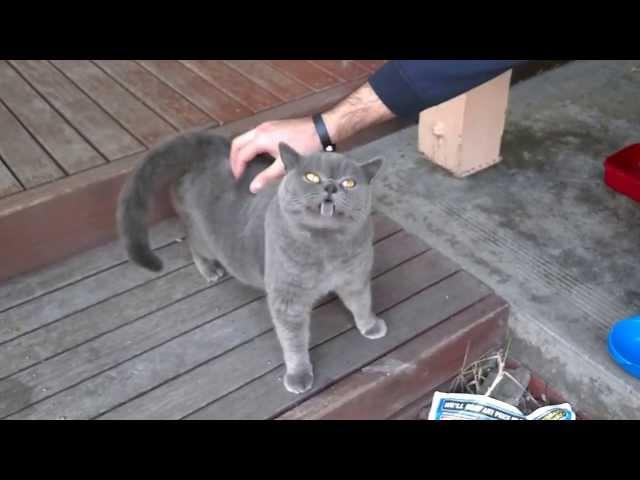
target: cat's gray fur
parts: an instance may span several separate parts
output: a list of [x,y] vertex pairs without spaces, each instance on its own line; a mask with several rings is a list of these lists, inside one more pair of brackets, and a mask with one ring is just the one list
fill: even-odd
[[[163,186],[170,186],[174,205],[187,230],[188,239],[197,269],[210,281],[217,280],[227,271],[239,281],[266,291],[270,313],[283,351],[286,367],[285,386],[290,392],[301,393],[312,387],[313,374],[309,356],[309,323],[313,303],[331,291],[336,292],[353,315],[358,329],[367,338],[380,338],[386,334],[386,323],[374,314],[371,308],[370,278],[373,259],[370,183],[381,165],[380,159],[360,166],[345,156],[337,153],[323,153],[302,157],[285,144],[280,144],[280,153],[287,172],[283,180],[267,187],[254,196],[249,191],[250,180],[274,159],[262,155],[248,165],[247,170],[239,181],[234,181],[229,164],[230,143],[224,138],[201,132],[190,132],[176,137],[150,152],[129,178],[122,192],[117,215],[119,229],[131,261],[156,272],[162,269],[162,261],[151,251],[145,219],[155,192]],[[302,177],[309,171],[317,173],[322,179],[320,184],[309,183]],[[345,178],[356,180],[355,188],[345,190],[340,183]],[[328,198],[334,202],[321,207],[321,203]]]

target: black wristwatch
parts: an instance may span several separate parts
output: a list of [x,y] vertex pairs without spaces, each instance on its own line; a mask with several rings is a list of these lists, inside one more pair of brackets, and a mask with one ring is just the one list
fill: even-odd
[[317,132],[322,144],[323,148],[326,152],[336,152],[336,145],[332,142],[325,124],[320,113],[312,116],[312,118]]

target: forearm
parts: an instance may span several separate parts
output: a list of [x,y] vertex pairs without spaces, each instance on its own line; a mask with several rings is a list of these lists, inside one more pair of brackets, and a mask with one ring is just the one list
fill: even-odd
[[389,61],[369,78],[370,90],[396,116],[416,120],[421,111],[449,100],[496,77],[509,69],[526,62],[526,60],[404,60],[400,61]]
[[397,116],[410,118],[414,118],[424,109],[450,99],[493,78],[524,61],[518,60],[455,60],[451,61],[415,60],[413,61],[390,61],[370,77],[369,81],[345,99],[322,115],[332,141],[337,144],[356,133],[374,125],[381,123]]
[[326,112],[322,114],[322,116],[332,141],[337,144],[356,133],[374,125],[391,119],[395,116],[378,97],[369,84],[370,83],[366,83],[334,107]]

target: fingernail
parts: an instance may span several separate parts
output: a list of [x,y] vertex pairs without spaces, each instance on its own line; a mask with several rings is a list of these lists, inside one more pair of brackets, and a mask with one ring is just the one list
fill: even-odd
[[250,185],[250,191],[255,194],[261,188],[261,184],[259,182],[255,182]]

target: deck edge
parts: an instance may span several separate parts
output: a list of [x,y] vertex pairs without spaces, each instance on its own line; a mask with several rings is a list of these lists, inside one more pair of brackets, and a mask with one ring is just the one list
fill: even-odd
[[[467,363],[475,361],[487,353],[500,347],[506,340],[510,306],[501,298],[493,293],[465,309],[394,349],[369,365],[345,377],[277,418],[283,420],[365,420],[386,419],[401,411],[457,374],[466,355]],[[389,371],[387,366],[404,366]]]

